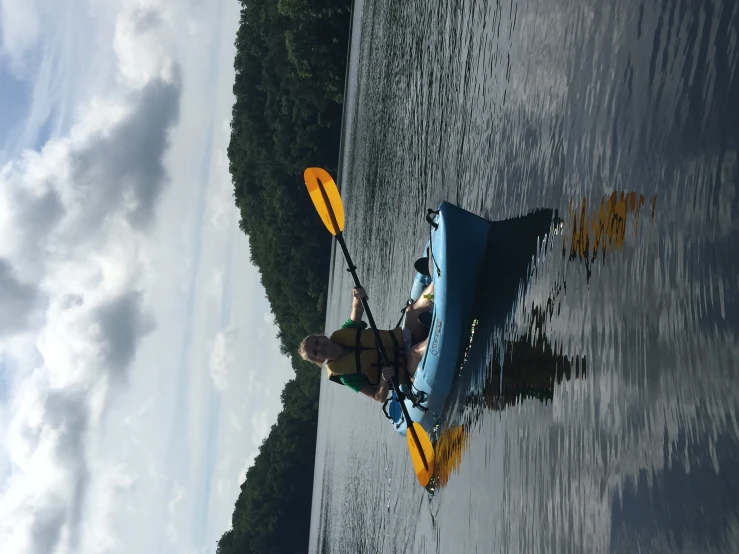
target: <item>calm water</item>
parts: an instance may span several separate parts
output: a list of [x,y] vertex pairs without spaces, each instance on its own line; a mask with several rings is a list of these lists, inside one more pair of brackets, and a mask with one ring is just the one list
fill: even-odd
[[[444,477],[433,497],[416,484],[403,438],[393,433],[376,403],[335,385],[322,384],[310,552],[739,552],[739,201],[738,137],[739,133],[739,6],[733,1],[474,1],[460,2],[380,0],[357,6],[341,177],[347,214],[346,238],[380,326],[393,326],[410,287],[411,265],[426,241],[425,209],[446,198],[493,221],[523,216],[541,208],[557,210],[564,224],[544,240],[499,238],[480,280],[479,326],[469,358],[450,400]],[[348,315],[351,283],[340,258],[334,266],[327,329],[334,329]],[[508,322],[503,328],[485,324],[501,305],[508,306]]]

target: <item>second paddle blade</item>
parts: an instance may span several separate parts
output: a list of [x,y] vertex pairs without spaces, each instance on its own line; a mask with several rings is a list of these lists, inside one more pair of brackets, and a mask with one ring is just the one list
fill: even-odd
[[426,432],[419,424],[414,422],[412,425],[418,438],[423,455],[422,456],[410,430],[405,431],[412,463],[419,482],[425,488],[430,481],[434,470],[434,451],[430,440]]
[[335,236],[344,230],[344,210],[340,195],[336,185],[334,181],[328,172],[321,168],[315,167],[310,167],[304,170],[304,178],[306,186],[316,209],[327,229]]

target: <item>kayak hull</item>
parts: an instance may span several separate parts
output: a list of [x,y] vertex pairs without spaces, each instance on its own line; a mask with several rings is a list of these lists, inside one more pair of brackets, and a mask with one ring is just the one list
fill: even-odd
[[[437,211],[429,214],[430,236],[423,253],[429,258],[429,269],[434,286],[434,303],[426,350],[415,374],[412,390],[418,401],[415,406],[410,397],[404,400],[409,416],[429,433],[436,424],[441,414],[466,345],[469,339],[477,281],[486,250],[491,222],[448,202],[442,202]],[[405,435],[406,425],[397,401],[392,399],[389,414],[396,432]],[[410,298],[419,292],[419,281],[424,285],[430,277],[417,274],[414,281]]]

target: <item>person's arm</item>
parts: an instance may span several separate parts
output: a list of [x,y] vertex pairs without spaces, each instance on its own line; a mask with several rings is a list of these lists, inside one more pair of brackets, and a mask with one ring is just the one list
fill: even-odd
[[358,323],[362,321],[362,317],[364,313],[364,308],[361,301],[362,298],[367,298],[367,295],[363,288],[359,287],[353,287],[353,293],[352,308],[350,316],[351,321]]
[[394,369],[391,367],[384,367],[382,371],[382,376],[378,385],[377,386],[366,384],[358,391],[380,403],[385,401],[387,397],[389,389],[389,382],[394,375]]

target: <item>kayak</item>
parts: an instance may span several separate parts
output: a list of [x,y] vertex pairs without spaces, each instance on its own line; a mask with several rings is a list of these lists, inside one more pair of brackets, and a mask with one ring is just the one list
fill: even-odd
[[[469,335],[471,327],[476,286],[487,245],[491,222],[448,202],[442,202],[436,210],[429,210],[426,219],[429,224],[430,234],[422,255],[423,265],[428,258],[428,270],[417,271],[412,285],[410,297],[415,301],[430,282],[434,283],[433,309],[430,320],[426,351],[415,373],[413,383],[403,392],[408,393],[404,401],[410,418],[430,433],[439,420],[465,347],[469,344]],[[407,424],[398,403],[395,393],[384,406],[385,413],[398,433],[405,436]]]

